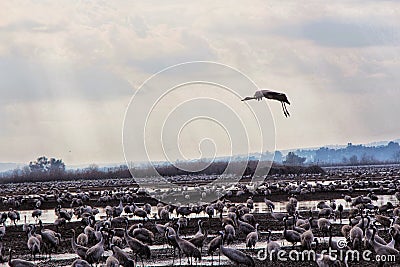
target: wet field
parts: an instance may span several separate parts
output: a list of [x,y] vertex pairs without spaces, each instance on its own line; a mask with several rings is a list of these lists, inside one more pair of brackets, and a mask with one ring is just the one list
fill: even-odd
[[[236,187],[230,188],[231,194],[225,198],[232,205],[245,204],[251,195],[254,203],[250,211],[259,225],[259,239],[254,250],[246,249],[245,242],[246,236],[238,232],[236,240],[229,247],[244,251],[254,259],[256,266],[289,266],[288,262],[264,260],[259,259],[259,254],[267,245],[267,231],[272,230],[272,239],[278,242],[283,250],[292,251],[292,245],[283,238],[282,232],[284,228],[283,220],[275,220],[263,199],[267,198],[273,202],[275,213],[286,213],[289,195],[295,195],[298,200],[296,207],[300,217],[307,218],[311,210],[313,217],[318,218],[318,205],[322,200],[329,204],[334,199],[336,206],[343,205],[342,221],[340,221],[335,209],[336,218],[329,218],[332,228],[332,234],[333,240],[344,239],[341,230],[342,226],[349,223],[348,217],[350,212],[354,207],[351,202],[345,200],[343,196],[350,196],[353,200],[360,195],[366,196],[373,193],[375,197],[370,203],[376,207],[381,207],[390,202],[396,208],[399,204],[398,197],[389,189],[394,188],[397,193],[398,167],[392,169],[373,167],[366,169],[333,169],[328,176],[322,177],[273,177],[257,192],[247,192],[244,187]],[[38,224],[32,216],[33,207],[38,199],[43,199],[40,208],[42,213],[40,217],[45,229],[50,229],[61,233],[61,240],[56,253],[52,254],[52,259],[45,259],[41,256],[34,262],[39,266],[70,266],[73,261],[78,258],[71,248],[72,229],[77,230],[77,235],[83,232],[86,223],[76,216],[58,229],[54,224],[58,217],[55,211],[57,204],[56,198],[53,194],[55,188],[48,187],[43,184],[34,188],[31,184],[29,192],[25,191],[27,187],[19,187],[13,190],[13,185],[2,185],[1,197],[3,201],[1,212],[8,212],[10,208],[17,210],[21,219],[14,225],[8,218],[6,222],[6,233],[2,240],[3,248],[3,260],[8,261],[8,249],[12,248],[14,252],[13,257],[32,261],[27,245],[27,236],[23,229],[24,224]],[[169,220],[159,220],[158,215],[157,201],[147,196],[135,194],[134,201],[140,208],[145,203],[150,203],[152,207],[147,220],[122,212],[121,216],[128,218],[130,226],[136,223],[141,222],[145,228],[153,232],[155,236],[153,244],[149,245],[151,252],[151,258],[144,260],[144,266],[169,266],[173,263],[178,266],[187,265],[187,258],[183,256],[181,263],[178,257],[173,258],[173,249],[166,244],[165,237],[157,232],[155,224],[163,224],[169,221],[176,222],[180,216],[174,211],[169,214]],[[108,220],[105,208],[109,206],[114,207],[118,205],[121,197],[132,193],[137,186],[125,181],[119,181],[120,184],[97,184],[89,190],[90,185],[81,186],[71,183],[63,190],[62,183],[56,187],[59,192],[67,192],[72,195],[71,199],[82,193],[87,193],[88,197],[83,204],[97,209],[98,213],[94,215],[96,221]],[[226,257],[217,253],[212,256],[207,254],[207,245],[223,229],[219,215],[216,210],[211,219],[204,211],[187,215],[188,225],[180,229],[181,236],[185,239],[190,239],[197,232],[199,219],[205,222],[208,234],[202,249],[202,261],[197,265],[208,266],[231,266],[231,261]],[[328,247],[328,237],[322,238],[322,232],[318,229],[313,229],[313,233],[318,240],[315,249],[317,254]],[[348,266],[378,266],[375,261],[349,261]],[[290,261],[290,266],[317,266],[314,261]],[[73,211],[78,205],[71,205],[73,201],[66,201],[59,204],[67,211]],[[390,242],[390,236],[387,231],[380,227],[377,232],[386,242]],[[299,188],[315,188],[306,193],[294,194],[290,191]],[[106,192],[114,192],[112,198],[105,202],[98,200]],[[104,266],[105,260],[112,253],[107,246],[100,266]],[[17,207],[8,204],[10,197],[14,197],[21,204]],[[226,206],[222,213],[223,218],[229,213]],[[387,266],[400,266],[398,263],[387,263]],[[131,249],[124,245],[124,251],[131,253]],[[293,248],[300,252],[298,244]],[[3,262],[0,266],[8,266],[7,262]],[[122,224],[116,228],[123,228]],[[93,242],[87,246],[97,244]],[[136,264],[141,264],[140,259]],[[44,200],[43,195],[48,196]],[[123,201],[123,205],[129,204]]]

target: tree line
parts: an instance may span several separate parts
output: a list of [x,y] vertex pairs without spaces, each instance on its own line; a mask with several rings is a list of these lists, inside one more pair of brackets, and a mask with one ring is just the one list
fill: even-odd
[[[1,176],[0,183],[44,182],[49,181],[67,181],[80,179],[89,180],[127,178],[133,178],[127,165],[121,165],[116,167],[100,168],[94,164],[82,169],[71,169],[67,170],[65,164],[62,159],[50,158],[43,156],[31,162],[25,167],[6,172],[0,174]],[[184,162],[179,164],[179,168],[176,164],[167,163],[159,164],[155,166],[158,175],[169,177],[180,175],[218,175],[225,174],[240,175],[246,177],[253,176],[260,162],[257,160],[250,160],[245,162],[241,161],[228,162],[224,161],[211,162],[206,168],[201,168],[203,162]],[[289,166],[273,163],[271,169],[266,168],[258,170],[260,175],[277,174],[323,173],[325,172],[320,168],[315,166],[308,167],[296,166],[296,164]],[[154,167],[150,165],[132,166],[132,171],[136,177],[150,177],[154,175]],[[199,169],[199,171],[187,171],[190,169]]]
[[301,158],[304,158],[306,164],[329,165],[360,165],[377,164],[400,163],[400,145],[396,142],[389,142],[387,145],[377,146],[354,145],[350,143],[345,147],[336,149],[332,148],[322,147],[316,150],[297,150],[292,153]]

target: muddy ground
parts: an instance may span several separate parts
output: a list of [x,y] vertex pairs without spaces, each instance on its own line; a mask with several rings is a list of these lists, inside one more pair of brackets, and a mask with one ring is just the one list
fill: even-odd
[[[15,252],[14,258],[31,259],[26,243],[27,239],[26,235],[22,231],[22,226],[8,226],[6,235],[3,239],[3,245],[5,249],[12,248]],[[83,230],[83,224],[80,222],[71,222],[59,230],[62,234],[62,239],[57,254],[68,253],[73,253],[71,246],[71,241],[72,233],[70,229],[75,229],[79,235]],[[273,230],[282,230],[284,226],[283,223],[275,220],[268,214],[255,214],[255,218],[260,225],[259,229],[261,233],[260,240],[265,242],[266,236],[264,232],[268,229]],[[252,255],[256,262],[256,266],[316,266],[315,262],[271,262],[267,260],[264,261],[256,260],[257,251],[248,253]],[[166,247],[163,249],[157,249],[157,251],[152,251],[152,256],[150,260],[146,261],[146,266],[157,265],[157,261],[169,259],[172,265],[172,252],[171,248]],[[214,218],[206,222],[206,227],[210,235],[215,235],[219,230],[223,230],[219,218]],[[44,266],[48,267],[55,266],[68,266],[74,260],[54,260],[54,259],[38,263],[39,266]],[[197,219],[190,219],[188,227],[181,230],[182,236],[193,235],[197,230]],[[377,266],[377,263],[367,262],[358,262],[356,263],[350,262],[348,266]],[[333,231],[333,236],[341,236],[340,229],[342,225],[334,224]],[[165,242],[163,236],[156,234],[154,245],[160,245]],[[154,221],[146,221],[144,226],[156,233]],[[316,250],[317,254],[323,249],[327,248],[326,244],[321,243]],[[273,234],[271,238],[276,240],[282,238],[281,234]],[[241,243],[244,242],[245,237],[239,234],[237,242]],[[45,227],[56,231],[55,225],[45,225]],[[388,235],[382,232],[379,234],[387,240],[389,239]],[[321,236],[318,230],[313,230],[315,236]],[[203,248],[203,255],[206,255],[207,249],[206,245]],[[130,220],[130,225],[139,221]],[[209,237],[206,241],[206,244],[213,238]],[[179,264],[179,259],[175,259],[175,264]],[[400,266],[398,263],[387,266]],[[8,255],[5,255],[4,260],[8,260]],[[182,263],[186,263],[186,259],[183,259]],[[165,223],[163,220],[156,223]],[[217,256],[213,258],[218,259]],[[291,248],[286,249],[290,250]]]
[[[19,258],[29,260],[31,259],[27,246],[27,239],[26,235],[22,230],[22,226],[17,226],[9,225],[6,230],[6,234],[3,239],[3,247],[6,251],[11,247],[15,252],[12,258]],[[357,190],[350,194],[344,190],[336,191],[323,191],[297,196],[299,201],[317,200],[340,199],[345,195],[349,195],[353,197],[360,195],[367,195],[368,191],[364,190]],[[76,229],[77,235],[83,231],[83,224],[80,222],[71,222],[59,230],[62,235],[61,243],[56,254],[72,253],[71,244],[72,233],[69,229]],[[261,241],[265,241],[266,237],[265,233],[268,229],[282,231],[284,226],[282,221],[277,221],[268,214],[254,214],[256,219],[259,224],[260,236]],[[279,262],[261,261],[256,259],[257,252],[246,251],[255,258],[256,266],[316,266],[315,262]],[[172,265],[172,250],[166,247],[152,252],[152,256],[150,260],[145,262],[147,266],[157,265],[157,262],[168,259]],[[57,266],[67,266],[71,264],[73,260],[53,260],[39,261],[37,265],[46,267]],[[216,235],[222,228],[219,218],[214,218],[209,221],[207,227],[209,235]],[[185,238],[185,235],[194,235],[197,231],[197,219],[190,219],[188,227],[181,229],[181,233]],[[98,203],[97,198],[93,197],[89,201],[85,203],[94,207],[104,207],[107,205],[116,206],[120,201],[114,200],[107,203]],[[279,192],[275,192],[268,196],[269,200],[276,202],[288,200],[288,195]],[[138,196],[135,203],[149,203],[152,205],[157,205],[158,201],[145,196]],[[250,195],[249,193],[239,196],[234,195],[226,198],[233,202],[244,202]],[[57,205],[53,198],[42,203],[41,209],[52,209]],[[349,262],[349,266],[378,266],[377,262]],[[28,201],[23,203],[18,209],[21,210],[28,210],[33,208],[33,202]],[[155,240],[154,245],[159,245],[165,243],[164,237],[155,233]],[[333,236],[341,236],[340,230],[341,224],[334,224],[333,231]],[[156,233],[154,222],[155,221],[146,221],[144,226]],[[255,195],[252,199],[256,202],[263,201],[265,196],[259,195]],[[316,250],[319,253],[328,246],[325,244],[319,244]],[[207,245],[211,238],[210,236],[206,241],[203,250],[204,257],[207,252]],[[236,243],[243,243],[245,238],[244,236],[238,236]],[[282,234],[273,234],[272,239],[282,239]],[[381,231],[380,236],[384,237],[386,241],[389,241],[389,236]],[[112,187],[95,188],[99,191],[106,190],[112,190]],[[45,225],[45,227],[53,230],[57,230],[54,225]],[[3,251],[3,260],[8,260],[8,253]],[[0,210],[5,211],[9,209],[0,203]],[[400,263],[386,264],[386,266],[400,266]],[[315,236],[322,236],[317,230],[313,230]],[[70,209],[69,203],[65,203],[63,207]],[[140,222],[130,219],[130,224]],[[81,188],[82,192],[90,189],[88,188]],[[175,264],[179,264],[179,259],[175,259]],[[343,218],[348,217],[345,211]],[[309,216],[305,213],[301,213],[305,217]],[[157,223],[165,223],[165,221],[157,221]],[[183,259],[182,263],[186,263],[186,259]]]

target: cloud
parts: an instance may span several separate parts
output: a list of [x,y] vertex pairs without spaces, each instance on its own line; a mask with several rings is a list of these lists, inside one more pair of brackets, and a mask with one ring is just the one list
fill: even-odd
[[0,26],[0,32],[25,32],[46,33],[55,33],[66,30],[64,26],[60,24],[58,25],[51,25],[40,23],[36,21],[32,20],[20,20],[22,21],[17,21],[4,25]]
[[26,163],[42,155],[53,157],[62,158],[67,164],[113,162],[124,162],[121,145],[122,125],[122,120],[127,104],[126,98],[91,102],[76,98],[74,99],[63,99],[47,101],[23,102],[12,102],[5,106],[0,106],[0,120],[1,124],[0,131],[0,146],[3,152],[0,156],[2,161],[9,159],[14,162]]
[[7,103],[15,101],[25,102],[36,101],[56,101],[60,99],[74,98],[88,100],[88,101],[114,99],[123,96],[128,97],[133,93],[133,89],[127,81],[104,68],[93,66],[77,66],[47,63],[27,60],[21,58],[9,57],[0,58],[0,102]]
[[[146,57],[138,57],[134,54],[127,56],[126,63],[134,68],[138,68],[142,71],[148,73],[155,73],[170,66],[184,62],[197,61],[217,61],[217,54],[203,38],[195,36],[187,31],[181,31],[178,35],[175,45],[170,49],[166,49],[162,47],[164,44],[159,43],[161,49],[158,49]],[[172,44],[167,44],[168,48]]]
[[[400,12],[400,3],[393,1],[367,1],[304,2],[260,1],[249,5],[241,1],[221,2],[212,1],[187,3],[180,1],[161,3],[154,1],[139,2],[121,1],[113,2],[26,1],[22,2],[1,2],[0,9],[10,11],[3,14],[0,26],[0,114],[2,146],[8,144],[5,150],[14,152],[0,154],[0,160],[17,161],[25,155],[27,148],[35,156],[47,151],[54,154],[61,153],[64,147],[71,145],[76,152],[69,160],[76,163],[84,161],[108,161],[108,158],[120,159],[120,124],[127,104],[133,91],[152,74],[168,66],[186,61],[201,60],[217,61],[237,68],[254,80],[259,86],[286,92],[293,103],[289,108],[293,116],[289,119],[282,117],[280,103],[270,103],[276,121],[278,148],[320,145],[331,143],[370,141],[389,136],[398,137],[399,127],[389,122],[396,120],[397,105],[400,61],[398,19]],[[50,119],[46,114],[53,111],[63,115]],[[34,141],[44,135],[45,139]],[[148,100],[143,93],[143,101]]]
[[294,38],[302,38],[310,40],[314,42],[318,45],[332,47],[364,47],[371,46],[394,45],[400,44],[400,32],[395,25],[382,25],[378,23],[373,23],[365,21],[359,21],[345,20],[338,18],[323,18],[304,23],[303,25],[299,25],[280,28],[276,31],[279,34],[285,34]]

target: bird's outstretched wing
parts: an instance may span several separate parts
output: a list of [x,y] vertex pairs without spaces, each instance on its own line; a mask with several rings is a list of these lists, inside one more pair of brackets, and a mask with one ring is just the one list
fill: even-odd
[[286,103],[290,105],[290,103],[286,95],[283,93],[267,90],[264,89],[264,90],[257,91],[254,96],[262,94],[264,97],[270,99],[275,100]]
[[267,93],[268,90],[260,90],[255,92],[254,97],[255,99],[260,100],[264,97],[265,97],[267,96],[263,93]]

